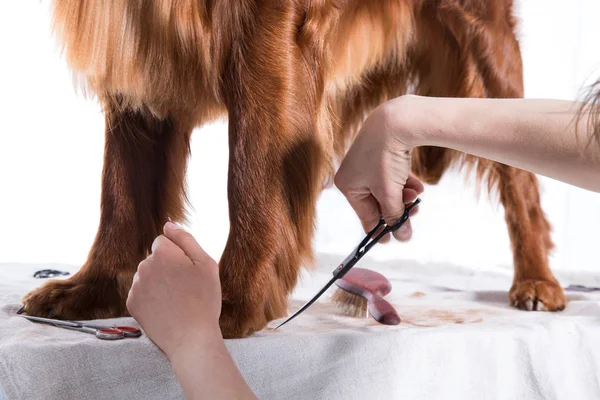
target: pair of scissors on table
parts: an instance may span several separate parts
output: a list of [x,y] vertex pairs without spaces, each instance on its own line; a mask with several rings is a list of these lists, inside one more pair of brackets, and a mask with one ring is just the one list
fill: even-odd
[[142,333],[140,329],[130,326],[105,326],[88,323],[52,319],[23,315],[19,315],[31,321],[50,324],[65,329],[73,330],[93,334],[98,338],[105,340],[114,340],[128,338],[135,338],[140,337]]
[[420,199],[416,199],[413,203],[406,207],[405,211],[399,221],[392,225],[387,225],[382,217],[377,226],[366,235],[366,236],[354,250],[333,272],[333,278],[310,300],[298,310],[275,328],[279,328],[293,319],[303,312],[317,300],[334,284],[336,280],[343,278],[348,271],[357,264],[360,259],[384,236],[401,228],[408,220],[412,209],[420,203]]

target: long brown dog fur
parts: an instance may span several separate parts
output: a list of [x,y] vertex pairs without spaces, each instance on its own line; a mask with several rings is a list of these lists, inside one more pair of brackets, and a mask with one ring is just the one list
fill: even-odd
[[[222,330],[225,337],[240,337],[263,328],[269,321],[287,314],[287,296],[295,286],[301,266],[311,263],[316,198],[368,112],[386,100],[409,92],[427,96],[481,97],[523,97],[522,65],[511,0],[237,0],[113,0],[109,6],[99,0],[53,0],[54,24],[69,64],[82,87],[97,96],[106,111],[106,134],[101,221],[95,241],[83,269],[68,280],[51,282],[24,297],[27,314],[73,319],[103,318],[127,315],[125,300],[138,263],[149,253],[151,243],[169,217],[176,221],[184,219],[184,182],[191,130],[225,114],[229,119],[229,163],[228,190],[231,230],[220,264],[223,291]],[[559,310],[565,306],[564,295],[548,266],[548,253],[552,246],[549,225],[540,206],[537,181],[534,174],[440,148],[421,148],[414,150],[414,171],[423,181],[435,184],[453,161],[477,168],[478,176],[499,190],[514,253],[514,283],[509,294],[511,303],[519,308]]]

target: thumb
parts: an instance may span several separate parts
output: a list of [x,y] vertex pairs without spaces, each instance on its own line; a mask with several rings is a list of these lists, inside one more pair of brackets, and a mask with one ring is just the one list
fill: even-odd
[[192,235],[179,226],[169,221],[165,225],[163,230],[166,237],[179,247],[192,261],[201,261],[207,257],[208,255],[197,242]]

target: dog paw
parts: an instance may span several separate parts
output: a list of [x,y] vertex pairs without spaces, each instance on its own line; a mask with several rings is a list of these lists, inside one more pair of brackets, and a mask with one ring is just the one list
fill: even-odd
[[68,320],[86,320],[118,317],[127,315],[125,300],[119,293],[118,282],[114,279],[85,279],[76,275],[69,279],[51,281],[25,295],[22,301],[24,306],[23,311],[28,315],[49,318]]
[[225,339],[242,338],[265,328],[268,322],[264,311],[264,307],[251,307],[243,305],[243,303],[231,303],[225,300],[222,305],[222,309],[219,322],[222,334]]
[[565,308],[566,302],[563,290],[556,281],[542,280],[535,280],[525,280],[514,283],[509,293],[510,302],[512,306],[523,310],[532,311],[560,311]]

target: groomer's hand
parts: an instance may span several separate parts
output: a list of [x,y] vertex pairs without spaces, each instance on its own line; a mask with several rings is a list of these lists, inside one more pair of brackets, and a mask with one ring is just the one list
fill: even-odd
[[139,264],[127,301],[127,307],[130,313],[140,324],[150,339],[164,351],[169,358],[176,353],[179,347],[194,342],[205,340],[222,339],[218,321],[221,310],[221,290],[218,265],[199,245],[192,235],[169,221],[164,227],[164,234],[157,237],[152,246],[152,254]]
[[[415,200],[424,190],[423,184],[411,174],[411,146],[406,139],[411,134],[400,122],[398,115],[407,112],[402,103],[406,99],[398,98],[382,105],[373,111],[364,123],[357,137],[341,165],[335,177],[335,184],[345,196],[357,214],[366,233],[371,230],[378,224],[381,215],[389,225],[400,219],[405,209],[405,205]],[[412,235],[410,219],[402,228],[393,233],[399,241],[409,240]],[[410,214],[415,215],[418,206]]]

